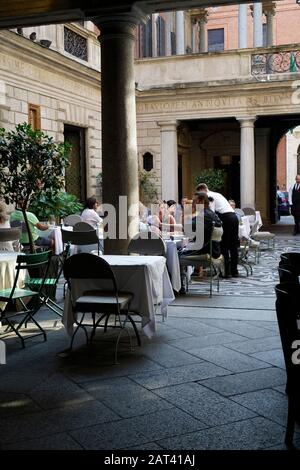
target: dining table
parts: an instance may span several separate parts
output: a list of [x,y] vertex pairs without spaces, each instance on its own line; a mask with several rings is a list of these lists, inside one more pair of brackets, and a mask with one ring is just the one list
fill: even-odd
[[[164,319],[167,317],[167,311],[168,305],[175,299],[166,263],[166,258],[162,256],[108,255],[101,255],[102,258],[109,263],[116,277],[119,292],[128,292],[134,294],[130,304],[130,312],[141,316],[142,328],[145,335],[150,338],[155,334],[156,328],[156,314],[161,313]],[[72,307],[72,303],[87,290],[99,289],[106,289],[110,287],[105,280],[93,279],[79,280],[72,280],[72,299],[67,289],[62,322],[66,329],[67,333],[71,336],[74,330],[74,320]]]

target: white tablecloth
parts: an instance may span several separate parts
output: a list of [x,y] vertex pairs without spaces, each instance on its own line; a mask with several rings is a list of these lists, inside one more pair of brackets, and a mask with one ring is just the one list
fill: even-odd
[[45,237],[54,236],[55,244],[55,254],[58,255],[62,253],[63,249],[63,244],[62,239],[61,228],[58,226],[54,226],[45,231],[39,230],[38,231],[39,237]]
[[250,235],[251,228],[250,223],[250,217],[252,216],[242,216],[241,219],[241,221],[239,225],[239,237],[240,239],[243,238],[249,239]]
[[167,267],[169,272],[172,285],[173,289],[177,292],[179,292],[181,285],[180,270],[180,266],[178,254],[178,246],[181,246],[181,240],[165,240],[167,251],[166,250],[167,263]]
[[263,225],[262,222],[260,211],[256,211],[255,216],[255,217],[250,215],[241,217],[241,222],[239,225],[239,238],[245,238],[249,239],[250,237],[251,228],[254,224],[254,223],[258,222],[258,224],[257,231]]
[[[152,337],[156,330],[155,311],[155,305],[160,304],[162,314],[166,317],[167,313],[167,307],[174,299],[173,291],[166,265],[166,258],[159,256],[135,256],[103,255],[102,258],[106,260],[111,266],[116,277],[119,291],[128,292],[133,293],[133,298],[130,305],[130,311],[135,312],[141,315],[143,331],[148,337]],[[83,281],[76,281],[72,284],[73,292],[73,300],[79,297],[85,290],[102,287],[105,289],[107,286],[104,281],[94,280],[89,280]],[[67,293],[62,321],[69,335],[73,334],[73,317],[69,294]]]
[[[0,290],[5,289],[12,288],[15,280],[16,272],[15,268],[17,256],[22,253],[14,252],[0,252]],[[18,287],[23,287],[26,273],[26,270],[21,270],[19,275],[18,282]],[[4,308],[5,304],[6,303],[0,302],[0,308]]]

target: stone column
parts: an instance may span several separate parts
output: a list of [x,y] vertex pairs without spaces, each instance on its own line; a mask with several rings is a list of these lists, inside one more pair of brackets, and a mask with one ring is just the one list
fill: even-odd
[[206,9],[201,9],[198,19],[199,25],[199,52],[202,53],[207,52],[207,37],[206,26],[208,15],[208,13]]
[[158,122],[158,124],[161,128],[161,160],[162,182],[162,199],[167,200],[174,199],[172,200],[178,201],[178,158],[177,135],[177,131],[178,121],[174,120],[175,121],[168,121]]
[[275,16],[276,8],[276,4],[273,2],[265,2],[267,3],[263,3],[263,13],[265,14],[266,18],[267,38],[267,47],[272,46],[274,45],[273,30],[273,17]]
[[270,128],[257,128],[255,131],[255,145],[256,167],[255,169],[256,173],[256,209],[260,211],[264,222],[267,222],[271,220],[270,213]]
[[184,25],[184,12],[182,11],[176,11],[176,53],[177,55],[181,55],[185,54],[185,43],[184,36],[185,38]]
[[263,36],[262,15],[262,4],[261,2],[257,2],[253,4],[253,47],[262,47],[263,45]]
[[167,12],[166,15],[166,56],[170,56],[172,53],[171,39],[172,23],[172,18],[173,12]]
[[[113,205],[116,211],[116,227],[117,239],[105,239],[104,244],[106,254],[127,254],[128,239],[128,227],[130,237],[138,231],[138,204],[139,198],[136,120],[135,86],[134,63],[135,27],[139,20],[138,18],[125,15],[117,15],[113,18],[94,20],[101,32],[99,39],[101,43],[101,62],[102,66],[101,77],[102,129],[102,161],[103,183],[103,203]],[[119,206],[119,196],[126,196],[128,208],[131,208],[131,215],[127,216],[127,209]],[[120,221],[119,216],[125,218],[125,223]]]
[[241,4],[239,5],[238,26],[238,48],[247,48],[248,46],[248,40],[247,36],[248,30],[248,24],[247,13],[248,5],[246,4]]
[[192,19],[192,52],[194,53],[198,52],[198,22],[194,19]]
[[254,123],[257,117],[240,117],[236,119],[240,122],[241,131],[240,144],[240,175],[241,207],[245,206],[249,204],[255,206],[255,155],[254,132]]

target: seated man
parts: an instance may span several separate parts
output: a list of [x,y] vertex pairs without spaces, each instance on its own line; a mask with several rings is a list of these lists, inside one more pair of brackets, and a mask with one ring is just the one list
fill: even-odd
[[[187,258],[190,256],[194,256],[206,254],[210,254],[210,241],[214,227],[222,228],[222,223],[217,214],[210,209],[209,206],[210,201],[206,193],[202,192],[195,193],[194,202],[195,206],[201,203],[204,207],[203,221],[199,218],[197,212],[194,213],[192,220],[192,229],[196,234],[196,223],[204,224],[204,239],[202,248],[198,249],[195,244],[196,240],[196,235],[189,243],[186,247],[179,252],[179,262],[181,258]],[[212,256],[215,260],[221,256],[220,242],[212,241]],[[181,283],[182,285],[180,293],[185,293],[184,282],[183,284],[185,270],[185,266],[181,266]],[[195,245],[195,249],[193,249],[193,245]]]
[[[39,237],[38,230],[44,231],[50,229],[49,225],[41,223],[35,215],[31,212],[26,211],[29,227],[31,232],[34,245],[40,246],[44,246],[49,247],[54,252],[54,237],[50,235],[51,236],[45,237]],[[26,227],[23,214],[20,209],[16,209],[10,216],[11,225],[14,225],[13,222],[21,222],[22,228],[22,234],[20,240],[21,244],[29,244],[29,238]]]

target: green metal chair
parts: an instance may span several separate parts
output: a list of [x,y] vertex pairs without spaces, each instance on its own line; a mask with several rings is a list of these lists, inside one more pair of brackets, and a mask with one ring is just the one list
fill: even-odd
[[[40,253],[27,255],[28,254],[21,254],[17,257],[15,269],[16,273],[15,279],[12,288],[4,289],[0,291],[0,302],[5,302],[6,306],[0,309],[0,321],[5,323],[8,327],[8,331],[12,331],[20,338],[23,349],[25,346],[25,339],[36,336],[43,335],[45,341],[47,340],[46,333],[33,316],[35,315],[45,302],[45,298],[42,293],[50,264],[52,252],[49,251]],[[23,269],[27,274],[37,272],[43,272],[42,279],[38,289],[35,291],[26,286],[26,280],[24,288],[18,287],[20,274]],[[26,337],[22,336],[20,332],[21,327],[31,321],[36,325],[40,332]],[[22,320],[17,325],[13,319],[18,316],[23,316]]]
[[[63,269],[65,261],[69,255],[70,251],[70,244],[66,244],[64,250],[62,254],[56,257],[52,255],[51,261],[49,267],[48,274],[46,278],[40,277],[30,277],[26,283],[26,287],[32,290],[39,292],[41,299],[47,307],[60,317],[64,316],[63,315],[63,307],[55,302],[55,294],[57,285],[62,274]],[[52,265],[55,260],[57,257],[57,263],[52,266]],[[41,288],[42,283],[43,287]]]

